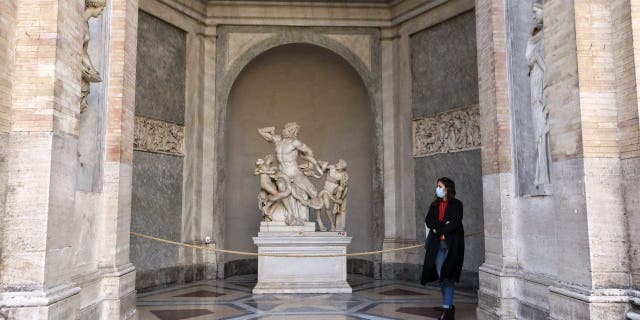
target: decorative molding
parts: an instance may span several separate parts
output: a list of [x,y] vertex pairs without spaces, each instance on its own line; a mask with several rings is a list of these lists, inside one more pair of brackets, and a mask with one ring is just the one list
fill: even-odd
[[164,121],[149,118],[141,116],[135,116],[134,143],[134,150],[173,155],[184,156],[184,126]]
[[[338,33],[325,33],[320,30],[318,34],[325,36],[339,43],[348,49],[363,62],[370,72],[372,69],[373,58],[372,56],[373,44],[372,33],[336,34]],[[249,33],[239,32],[231,32],[227,34],[227,58],[225,68],[231,66],[236,60],[239,57],[255,45],[260,42],[279,35],[279,33],[273,32],[253,32]]]
[[228,38],[227,65],[224,67],[228,67],[234,63],[236,59],[253,46],[257,43],[277,35],[276,33],[229,33]]
[[412,122],[413,152],[413,157],[422,157],[435,154],[464,151],[478,149],[481,147],[481,140],[479,122],[479,105],[471,105],[465,107],[425,117],[415,118]]
[[338,42],[343,45],[349,49],[357,56],[358,56],[367,67],[370,71],[372,68],[372,57],[371,53],[372,49],[372,43],[371,34],[326,34],[326,36]]

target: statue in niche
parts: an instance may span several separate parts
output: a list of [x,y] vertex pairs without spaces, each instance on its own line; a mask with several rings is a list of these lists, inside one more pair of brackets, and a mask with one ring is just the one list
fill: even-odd
[[[275,134],[275,127],[260,128],[258,131],[263,138],[275,145],[276,157],[278,164],[278,170],[288,182],[290,195],[282,200],[288,211],[285,222],[289,225],[304,225],[304,222],[308,221],[309,213],[309,207],[317,210],[321,209],[323,204],[314,185],[309,180],[308,176],[322,175],[324,170],[319,163],[314,157],[311,149],[299,140],[297,138],[300,127],[295,123],[286,123],[281,135]],[[300,166],[298,163],[298,157],[308,162]]]
[[543,32],[543,8],[541,3],[534,3],[532,8],[535,24],[528,42],[526,50],[526,56],[528,63],[530,82],[532,110],[532,120],[535,135],[536,149],[537,153],[536,162],[536,172],[534,182],[536,186],[544,185],[550,183],[550,155],[548,118],[549,112],[547,104],[546,91],[546,82],[545,77],[546,71],[545,52]]
[[[309,220],[309,209],[316,209],[317,222],[321,231],[327,230],[320,217],[323,208],[330,222],[330,230],[336,230],[343,231],[345,226],[347,184],[348,176],[346,171],[347,165],[346,161],[340,159],[334,166],[316,159],[311,149],[297,138],[300,128],[297,123],[286,123],[281,134],[276,134],[275,127],[269,127],[258,129],[259,134],[266,140],[274,144],[277,166],[273,166],[273,156],[269,155],[257,160],[254,174],[260,176],[260,191],[258,197],[258,204],[263,216],[264,221],[284,222],[288,225],[302,225]],[[328,171],[323,190],[318,192],[309,178],[321,178]],[[305,163],[298,163],[300,157]],[[333,215],[337,216],[334,223]]]
[[263,221],[284,221],[289,211],[285,206],[285,203],[278,201],[290,195],[290,190],[287,179],[278,175],[278,169],[272,166],[273,160],[273,156],[269,154],[263,159],[256,160],[256,167],[254,171],[254,175],[259,175],[260,179],[260,191],[258,197],[258,205],[263,214]]
[[[323,202],[324,209],[331,226],[329,231],[344,231],[346,216],[346,205],[347,183],[349,178],[346,171],[347,165],[346,161],[341,159],[334,165],[329,165],[327,168],[328,172],[323,189],[319,194]],[[320,215],[320,210],[316,210],[316,220],[321,231],[326,231]],[[335,215],[335,221],[333,218]]]
[[83,40],[82,72],[81,97],[80,112],[82,113],[86,111],[88,107],[87,97],[90,92],[90,83],[97,83],[103,81],[99,73],[92,64],[88,51],[88,44],[90,39],[89,28],[89,20],[92,18],[96,18],[101,15],[106,5],[106,0],[85,0],[85,5],[84,18],[85,22]]

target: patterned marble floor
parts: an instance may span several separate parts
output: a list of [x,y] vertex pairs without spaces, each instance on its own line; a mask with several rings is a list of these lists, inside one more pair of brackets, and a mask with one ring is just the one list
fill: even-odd
[[[371,320],[394,319],[410,320],[419,319],[436,319],[439,314],[434,308],[440,305],[440,293],[437,287],[425,287],[413,283],[397,281],[379,281],[356,275],[348,277],[353,290],[353,294],[302,294],[294,295],[276,294],[252,295],[251,291],[256,281],[255,276],[234,277],[223,281],[202,282],[167,288],[139,295],[137,305],[140,320],[214,320],[227,319],[248,320],[253,319],[270,320],[289,319],[322,320],[365,319]],[[460,292],[456,293],[456,320],[475,320],[476,297],[473,293]]]

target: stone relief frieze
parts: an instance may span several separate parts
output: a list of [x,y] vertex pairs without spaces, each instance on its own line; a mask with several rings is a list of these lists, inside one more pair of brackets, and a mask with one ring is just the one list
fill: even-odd
[[479,122],[479,105],[469,106],[445,112],[430,116],[417,118],[412,120],[413,154],[414,157],[421,157],[435,154],[479,149],[481,145],[481,140]]
[[184,156],[184,126],[168,122],[148,118],[140,116],[135,116],[134,144],[134,150],[144,151],[156,153],[160,153],[173,155]]

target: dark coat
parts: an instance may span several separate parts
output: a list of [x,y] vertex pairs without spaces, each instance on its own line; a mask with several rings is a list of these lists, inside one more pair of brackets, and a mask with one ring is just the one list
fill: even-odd
[[[425,245],[426,249],[422,273],[421,282],[424,285],[428,282],[439,280],[435,263],[440,244],[439,238],[443,233],[445,236],[445,240],[448,246],[448,254],[442,267],[440,279],[452,279],[459,283],[464,257],[464,230],[462,225],[463,213],[463,205],[460,200],[453,198],[449,202],[446,208],[443,221],[438,221],[439,204],[434,202],[430,207],[426,217],[425,222],[429,230],[427,241]],[[436,229],[436,234],[432,229]],[[446,224],[447,220],[450,223]]]

